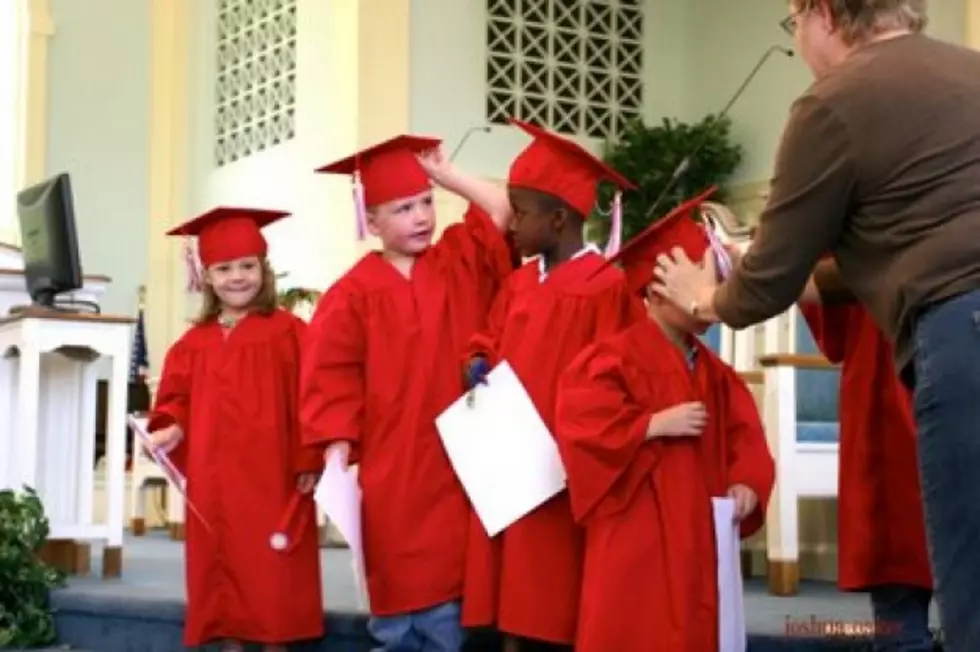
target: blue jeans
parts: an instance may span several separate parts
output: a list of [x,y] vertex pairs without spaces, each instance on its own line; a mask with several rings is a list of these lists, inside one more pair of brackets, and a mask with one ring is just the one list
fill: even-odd
[[917,445],[927,533],[937,599],[947,652],[980,652],[980,290],[975,290],[931,307],[919,317],[915,326],[914,403],[918,431]]
[[928,589],[908,586],[891,585],[871,588],[870,594],[876,628],[873,647],[874,652],[931,652],[933,648],[933,639],[929,626],[929,610],[932,594]]
[[452,601],[424,610],[401,615],[375,618],[371,618],[368,625],[369,632],[379,645],[371,652],[460,652],[464,641],[464,631],[461,625],[461,607],[459,601]]

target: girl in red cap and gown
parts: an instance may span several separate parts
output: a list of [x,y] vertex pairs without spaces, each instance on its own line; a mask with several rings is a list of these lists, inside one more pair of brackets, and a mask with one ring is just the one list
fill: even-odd
[[648,316],[617,334],[598,341],[579,355],[562,376],[558,392],[556,434],[566,467],[572,511],[587,533],[576,652],[715,652],[719,649],[716,550],[711,497],[734,497],[742,537],[760,529],[774,479],[774,469],[754,399],[737,374],[696,339],[708,326],[649,290],[657,255],[679,246],[694,260],[701,260],[710,243],[705,232],[690,215],[706,195],[685,204],[635,238],[619,253],[632,291],[646,298]]
[[[513,162],[508,177],[509,196],[515,215],[514,242],[525,257],[535,256],[508,279],[492,310],[487,329],[472,339],[466,371],[470,387],[503,359],[512,366],[548,427],[556,433],[555,404],[559,374],[583,348],[599,337],[616,332],[636,317],[641,306],[629,293],[621,270],[606,265],[602,253],[582,240],[584,223],[595,207],[598,182],[606,180],[623,189],[633,188],[631,183],[576,144],[527,123],[513,121],[535,139]],[[464,601],[464,624],[475,627],[495,624],[507,637],[507,650],[522,647],[524,640],[563,648],[574,644],[585,533],[574,523],[567,493],[562,492],[506,529],[491,542],[475,514],[471,518],[467,579]],[[614,219],[613,242],[619,237]]]
[[841,364],[838,517],[838,586],[845,591],[869,591],[877,627],[874,635],[883,643],[899,644],[901,649],[932,650],[932,638],[929,628],[929,609],[932,593],[932,578],[928,556],[916,454],[916,432],[910,396],[894,368],[892,347],[861,304],[828,305],[800,301],[800,308],[822,353],[832,362]]
[[[458,652],[464,639],[459,617],[469,505],[436,432],[435,418],[463,393],[459,367],[468,338],[483,325],[493,297],[513,266],[504,235],[512,215],[502,188],[461,174],[438,154],[439,140],[401,136],[319,169],[323,172],[352,175],[360,226],[380,239],[382,250],[368,253],[330,288],[317,307],[306,341],[301,382],[303,441],[357,465],[362,494],[362,531],[371,617],[369,629],[382,651]],[[449,226],[435,244],[431,244],[435,228],[432,181],[472,202],[461,224]]]
[[301,446],[298,407],[300,340],[305,325],[296,316],[277,308],[275,278],[267,260],[267,245],[260,228],[287,215],[280,212],[220,207],[171,231],[169,235],[196,236],[203,273],[203,308],[199,319],[168,351],[148,428],[155,446],[170,453],[171,460],[186,477],[189,505],[186,527],[186,577],[188,601],[184,641],[189,648],[220,639],[228,652],[242,650],[242,642],[263,643],[267,652],[283,652],[288,642],[322,637],[323,615],[316,516],[311,493],[323,464],[322,456]]

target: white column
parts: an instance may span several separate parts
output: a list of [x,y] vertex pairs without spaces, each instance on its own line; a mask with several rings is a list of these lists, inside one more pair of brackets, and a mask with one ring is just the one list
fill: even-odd
[[109,383],[109,393],[107,411],[105,481],[107,500],[106,520],[108,531],[106,544],[108,548],[121,548],[123,541],[125,485],[126,401],[130,356],[124,346],[112,353],[112,373]]
[[33,332],[26,335],[20,350],[19,365],[17,382],[18,386],[17,429],[16,433],[19,438],[16,469],[19,474],[19,485],[38,489],[38,454],[40,438],[39,427],[41,353],[33,337]]
[[47,120],[47,52],[48,42],[54,31],[48,0],[3,0],[0,4],[0,142],[5,144],[0,153],[0,192],[5,199],[0,206],[0,242],[17,245],[20,241],[14,202],[10,200],[20,189],[40,180],[44,176]]
[[190,5],[188,0],[154,0],[151,6],[152,33],[151,37],[150,118],[150,159],[146,301],[146,326],[152,374],[158,376],[167,349],[186,327],[187,299],[184,293],[184,276],[180,253],[182,244],[176,239],[165,236],[166,231],[186,217],[188,149],[191,145],[188,121],[188,92]]
[[974,49],[980,49],[980,0],[965,0],[964,4],[965,16],[965,45]]
[[5,143],[0,149],[0,196],[3,200],[0,204],[0,242],[16,243],[17,235],[15,205],[12,199],[18,189],[17,171],[18,147],[9,145],[19,141],[18,108],[20,93],[21,69],[23,64],[22,47],[22,18],[21,3],[9,0],[0,4],[0,143]]

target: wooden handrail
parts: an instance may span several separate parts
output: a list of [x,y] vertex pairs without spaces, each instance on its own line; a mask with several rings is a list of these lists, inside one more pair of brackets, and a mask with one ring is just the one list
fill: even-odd
[[821,355],[811,354],[778,353],[765,355],[759,357],[759,364],[764,368],[785,366],[797,369],[838,370],[840,366],[831,362]]
[[764,383],[764,373],[759,370],[745,370],[743,371],[739,371],[738,374],[742,381],[748,385],[760,385]]

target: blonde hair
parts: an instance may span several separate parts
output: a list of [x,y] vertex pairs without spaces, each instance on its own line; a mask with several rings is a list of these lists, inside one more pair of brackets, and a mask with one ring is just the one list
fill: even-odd
[[[262,272],[262,285],[252,304],[252,310],[264,315],[268,315],[274,312],[278,307],[278,297],[275,274],[266,258],[261,256],[260,261]],[[221,312],[222,308],[221,302],[210,283],[205,282],[202,291],[202,303],[200,312],[195,320],[195,324],[203,324],[217,319]]]
[[844,43],[849,46],[869,40],[880,34],[897,30],[907,30],[914,33],[918,33],[924,30],[928,23],[927,0],[793,0],[793,8],[800,12],[814,9],[821,4],[825,6]]

